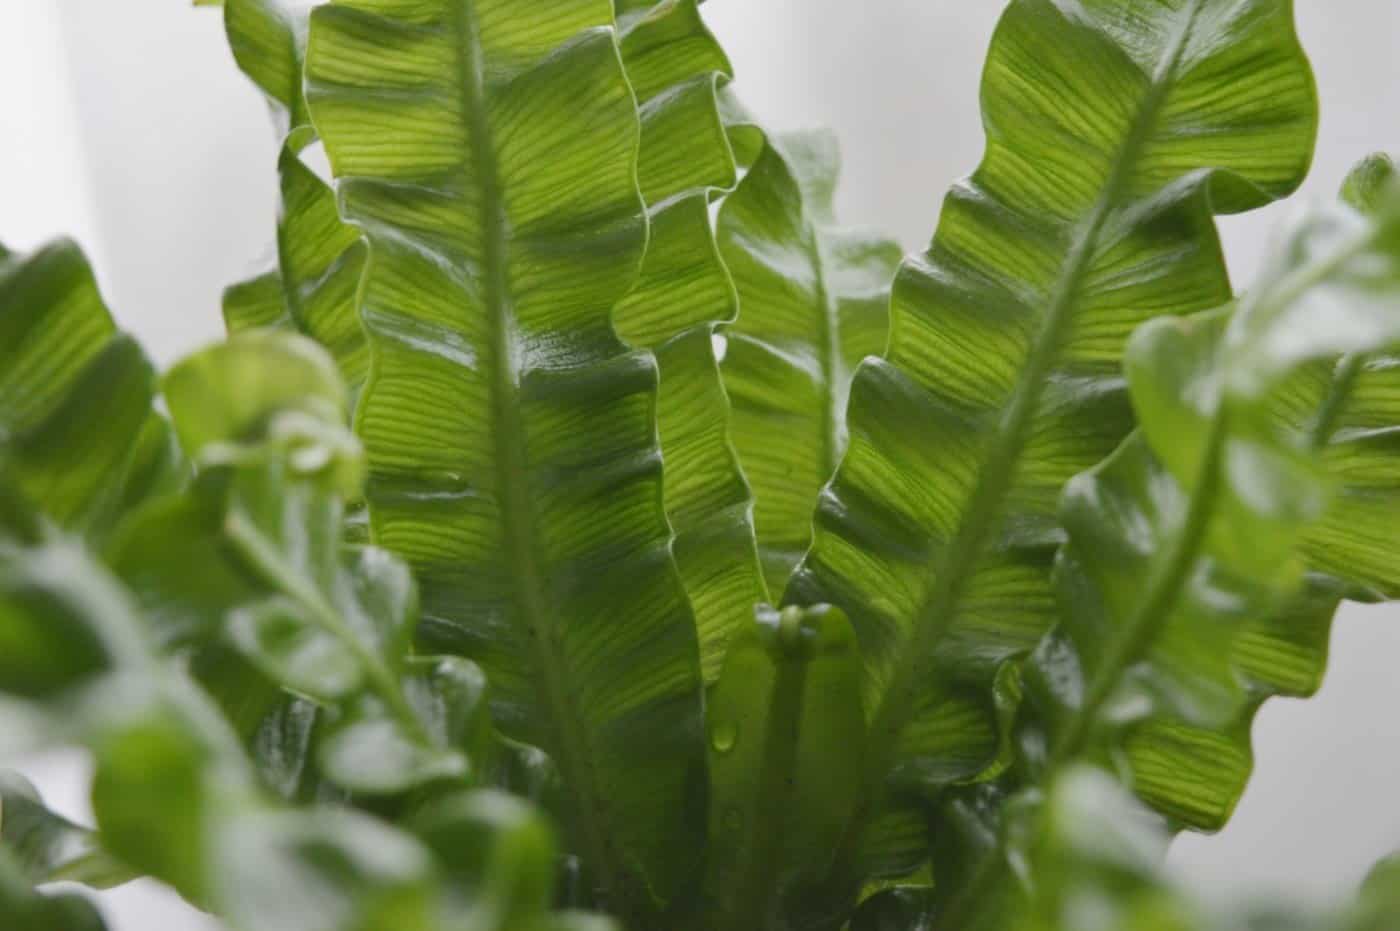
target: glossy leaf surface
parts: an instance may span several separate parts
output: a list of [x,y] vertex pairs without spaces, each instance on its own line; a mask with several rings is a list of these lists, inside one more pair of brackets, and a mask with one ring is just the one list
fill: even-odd
[[[892,784],[936,789],[976,775],[1000,748],[992,689],[1002,664],[1029,651],[1054,620],[1051,560],[1062,530],[1055,512],[1063,483],[1113,450],[1134,425],[1119,369],[1126,337],[1144,320],[1216,307],[1232,296],[1211,214],[1248,209],[1294,188],[1309,163],[1316,123],[1315,94],[1286,0],[1063,3],[1015,0],[1001,19],[984,74],[982,101],[989,146],[979,171],[949,194],[931,251],[904,264],[894,286],[887,358],[861,367],[851,388],[849,449],[818,510],[814,543],[786,597],[791,601],[836,603],[850,614],[866,661],[866,702],[872,737],[867,754],[866,796],[875,800]],[[874,809],[867,803],[853,822],[848,852]]]
[[344,215],[366,232],[372,249],[360,300],[373,360],[356,419],[368,453],[370,522],[375,541],[409,560],[423,588],[423,647],[476,659],[491,678],[493,716],[504,735],[544,748],[558,766],[568,802],[569,839],[609,907],[638,924],[678,891],[701,854],[691,839],[704,817],[691,788],[701,776],[700,683],[694,622],[670,554],[654,420],[657,374],[649,355],[627,351],[612,332],[611,312],[634,284],[645,241],[645,215],[636,185],[637,116],[611,31],[613,11],[607,0],[557,5],[511,0],[403,4],[353,0],[314,11],[306,72],[311,110],[335,170]]
[[723,372],[734,410],[732,431],[745,473],[754,491],[756,528],[767,582],[775,595],[781,595],[796,564],[811,544],[811,514],[822,488],[834,472],[846,445],[845,417],[851,377],[862,358],[883,352],[886,345],[889,292],[901,254],[897,244],[874,234],[836,227],[832,199],[837,182],[838,156],[834,137],[824,131],[771,136],[746,120],[731,128],[761,140],[761,148],[736,191],[725,199],[717,222],[722,254],[732,270],[743,310],[735,324],[725,329],[727,344]]
[[98,888],[106,888],[120,884],[132,878],[130,872],[101,850],[94,832],[78,825],[48,808],[33,785],[20,774],[10,771],[0,771],[0,846],[33,885],[58,881],[71,881]]
[[303,73],[309,14],[315,3],[308,0],[223,0],[226,33],[238,67],[265,93],[282,147],[277,162],[279,189],[277,268],[225,290],[223,305],[225,321],[230,333],[261,326],[288,326],[322,343],[332,354],[353,392],[362,383],[367,367],[367,351],[354,297],[364,267],[365,249],[358,231],[340,221],[333,190],[303,161],[301,152],[315,140],[303,92]]
[[[1371,476],[1329,471],[1334,429],[1351,414],[1380,412],[1344,378],[1303,406],[1317,373],[1336,370],[1338,359],[1392,349],[1400,339],[1400,201],[1388,200],[1371,218],[1343,206],[1304,215],[1285,231],[1257,286],[1233,305],[1191,318],[1154,321],[1133,336],[1125,364],[1141,429],[1104,463],[1070,482],[1060,512],[1069,537],[1057,567],[1063,617],[1033,655],[1026,674],[1032,716],[1022,740],[1037,780],[1052,779],[1069,761],[1086,756],[1118,769],[1126,785],[1177,828],[1219,830],[1230,816],[1253,767],[1249,732],[1259,704],[1273,695],[1307,696],[1320,686],[1337,586],[1309,567],[1303,542],[1325,516],[1334,489]],[[995,910],[997,885],[982,872],[981,906]],[[965,894],[954,927],[977,909]]]

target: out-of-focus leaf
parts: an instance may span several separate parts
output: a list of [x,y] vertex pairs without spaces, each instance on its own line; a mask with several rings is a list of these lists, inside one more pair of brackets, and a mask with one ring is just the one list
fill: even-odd
[[641,927],[690,880],[703,852],[701,689],[694,621],[670,553],[654,420],[657,374],[648,354],[628,352],[612,331],[611,310],[633,287],[645,244],[645,220],[637,186],[638,120],[613,37],[610,0],[587,0],[562,6],[532,0],[434,0],[415,6],[336,2],[313,11],[307,63],[307,98],[336,176],[343,215],[366,233],[372,247],[359,302],[373,357],[355,419],[369,456],[368,499],[373,540],[408,559],[423,589],[422,647],[476,659],[491,679],[493,716],[504,735],[543,748],[559,767],[567,801],[567,847],[583,856],[591,883],[616,914]]
[[33,785],[19,773],[0,770],[0,846],[23,871],[28,880],[35,885],[58,881],[78,882],[95,888],[109,888],[133,879],[131,872],[104,852],[93,832],[72,822],[48,808]]
[[354,299],[364,265],[365,247],[357,230],[340,222],[333,191],[303,160],[302,153],[315,139],[306,106],[302,80],[309,15],[317,0],[224,0],[225,30],[237,64],[267,97],[282,148],[278,157],[279,197],[276,268],[225,290],[224,317],[230,333],[263,326],[287,327],[315,339],[332,353],[352,393],[362,384],[368,363],[366,346]]
[[[466,740],[490,744],[444,718],[472,720],[482,712],[484,686],[471,668],[445,672],[450,663],[419,673],[406,663],[417,613],[417,592],[405,566],[382,550],[343,544],[344,495],[358,496],[361,450],[342,423],[347,397],[327,353],[303,337],[261,330],[241,335],[179,363],[166,378],[166,392],[177,431],[204,470],[188,494],[134,517],[114,547],[111,560],[157,619],[163,642],[195,650],[191,669],[210,685],[247,740],[257,740],[269,716],[286,710],[280,689],[317,700],[330,711],[317,741],[301,743],[294,751],[317,755],[318,761],[285,759],[292,746],[280,739],[267,746],[278,758],[260,759],[273,783],[295,792],[308,765],[344,789],[365,794],[395,794],[435,783],[467,784]],[[204,658],[223,654],[223,642],[234,646],[248,663],[230,668]]]
[[896,243],[875,234],[836,227],[831,199],[836,186],[838,155],[835,137],[823,131],[770,136],[746,120],[732,129],[757,134],[764,145],[736,191],[725,199],[717,221],[721,250],[734,275],[742,310],[736,323],[725,330],[727,341],[723,372],[734,410],[732,432],[744,471],[754,491],[754,517],[767,583],[775,593],[782,593],[794,568],[811,543],[811,515],[822,488],[834,472],[846,445],[846,409],[852,373],[863,358],[884,351],[887,335],[889,291],[902,253]]
[[705,885],[706,929],[803,928],[802,912],[813,904],[813,884],[821,881],[857,797],[865,726],[859,700],[860,670],[854,635],[846,618],[838,609],[816,608],[759,609],[756,621],[734,638],[707,707],[711,781],[710,858]]
[[863,901],[851,919],[851,931],[937,931],[933,922],[933,897],[931,888],[916,886],[898,886],[879,892]]
[[76,244],[61,240],[25,257],[7,253],[0,257],[0,479],[36,503],[49,519],[97,539],[106,533],[122,513],[143,498],[178,484],[180,472],[164,422],[152,409],[155,374],[136,343],[119,334],[99,294],[90,268]]
[[212,349],[184,359],[164,377],[163,388],[180,442],[187,454],[207,466],[244,461],[248,456],[261,456],[264,443],[280,455],[282,445],[291,449],[290,463],[294,471],[305,475],[333,469],[342,490],[354,495],[361,478],[358,449],[343,427],[347,402],[346,389],[329,357],[313,341],[264,330],[246,333]]
[[[1029,710],[1022,741],[1033,780],[1050,780],[1072,760],[1087,756],[1118,770],[1129,787],[1176,828],[1220,829],[1229,817],[1251,771],[1250,727],[1260,703],[1274,695],[1309,695],[1320,683],[1338,585],[1308,563],[1307,535],[1325,519],[1333,491],[1368,477],[1333,467],[1333,424],[1325,409],[1337,404],[1354,413],[1368,409],[1367,397],[1351,395],[1354,378],[1333,383],[1347,398],[1309,390],[1316,371],[1332,372],[1339,360],[1392,349],[1400,340],[1400,198],[1389,200],[1371,218],[1343,206],[1304,215],[1286,231],[1256,287],[1234,305],[1187,319],[1153,321],[1133,337],[1125,364],[1141,428],[1108,460],[1069,483],[1060,513],[1069,535],[1058,564],[1063,619],[1043,640],[1027,667]],[[962,902],[968,915],[995,914],[1006,865],[993,852]],[[1358,581],[1336,564],[1327,567],[1346,586]],[[1356,559],[1358,572],[1376,560]]]
[[620,50],[628,78],[637,97],[642,121],[638,176],[651,227],[647,250],[636,285],[614,310],[613,321],[624,341],[654,351],[660,370],[656,416],[664,462],[665,508],[675,535],[674,554],[696,617],[705,682],[716,679],[730,638],[749,621],[754,605],[769,599],[757,562],[751,514],[753,501],[731,444],[729,404],[714,355],[716,326],[732,322],[738,310],[733,282],[717,249],[710,217],[710,201],[715,192],[734,187],[735,167],[719,113],[715,88],[731,74],[728,60],[700,18],[695,0],[629,0],[617,3]]
[[[834,603],[849,613],[867,666],[864,692],[870,732],[861,818],[875,813],[889,788],[932,792],[977,775],[1002,753],[993,688],[1005,663],[1027,654],[1055,620],[1052,556],[1063,535],[1056,509],[1065,482],[1109,454],[1134,427],[1119,365],[1128,335],[1147,319],[1215,308],[1232,296],[1212,217],[1261,205],[1297,187],[1310,161],[1317,121],[1315,88],[1295,33],[1289,0],[1187,0],[1179,3],[1013,0],[993,38],[981,91],[988,150],[977,172],[949,194],[931,250],[904,263],[894,285],[887,357],[863,364],[853,381],[848,416],[849,448],[817,511],[813,543],[785,597],[793,603]],[[857,823],[836,860],[836,881],[856,886]]]
[[1025,847],[1017,853],[1029,874],[1036,877],[1025,899],[1012,903],[1012,919],[979,927],[1004,931],[1193,931],[1207,926],[1200,912],[1166,881],[1162,864],[1169,835],[1160,821],[1123,792],[1107,774],[1091,769],[1071,769],[1052,785],[1043,800],[1032,796],[1013,802],[1014,832],[1024,838]]
[[106,931],[106,926],[95,907],[83,897],[70,893],[54,895],[43,895],[34,891],[23,871],[6,849],[0,846],[0,915],[5,919],[7,931]]
[[240,651],[273,679],[296,691],[323,701],[333,702],[349,694],[361,684],[364,673],[357,655],[350,646],[306,618],[300,606],[284,597],[234,609],[229,618],[228,633]]

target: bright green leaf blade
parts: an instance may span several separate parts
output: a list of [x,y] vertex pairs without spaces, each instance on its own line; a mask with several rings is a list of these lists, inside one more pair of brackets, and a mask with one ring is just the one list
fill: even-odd
[[98,291],[92,270],[74,242],[58,241],[28,256],[7,253],[0,256],[0,436],[14,435],[41,422],[60,404],[85,367],[104,350],[117,331]]
[[[1133,427],[1118,365],[1129,333],[1147,318],[1217,307],[1231,296],[1211,213],[1246,209],[1295,188],[1310,162],[1317,117],[1313,80],[1296,38],[1288,0],[1192,0],[1170,4],[1100,0],[1067,6],[1044,0],[1014,0],[997,28],[984,77],[982,99],[989,144],[981,168],[949,195],[931,251],[904,264],[894,288],[887,360],[865,364],[854,380],[849,415],[850,447],[818,510],[814,545],[789,590],[788,600],[839,604],[853,619],[867,664],[866,695],[872,726],[865,791],[875,797],[899,767],[931,790],[977,773],[998,750],[990,691],[1001,664],[1028,651],[1055,619],[1050,576],[1059,493],[1067,479],[1108,454]],[[948,709],[950,693],[973,701],[957,735],[929,725]]]
[[355,301],[366,258],[366,247],[358,231],[340,220],[334,192],[301,160],[290,142],[282,150],[278,162],[281,202],[278,224],[278,248],[280,280],[290,321],[298,331],[318,342],[330,352],[352,393],[358,390],[368,371],[368,349]]
[[277,268],[224,291],[224,317],[230,333],[257,326],[286,326],[319,342],[331,352],[352,392],[359,390],[369,361],[355,300],[366,251],[358,231],[340,221],[333,191],[299,156],[314,139],[303,91],[303,71],[310,11],[318,0],[225,0],[225,30],[237,64],[267,96],[282,146],[277,163],[280,197],[277,230]]
[[707,710],[711,777],[711,858],[705,884],[707,927],[715,930],[763,927],[803,927],[803,920],[790,917],[811,909],[830,857],[844,830],[846,813],[855,803],[859,789],[861,749],[866,735],[860,705],[860,664],[854,634],[844,614],[829,608],[775,610],[760,608],[755,622],[733,640],[719,680],[710,694]]
[[247,280],[227,287],[222,294],[222,313],[227,331],[233,336],[248,330],[266,328],[283,328],[291,325],[291,320],[286,304],[280,271],[274,268]]
[[492,681],[496,723],[507,736],[543,747],[558,764],[569,793],[569,838],[615,910],[638,921],[684,885],[701,852],[692,842],[704,812],[687,800],[704,761],[699,732],[700,686],[694,623],[670,557],[653,418],[657,372],[647,356],[627,353],[612,333],[610,311],[632,286],[645,242],[642,206],[636,187],[637,118],[611,33],[612,4],[601,0],[558,6],[517,0],[435,1],[409,8],[380,2],[340,2],[314,11],[308,58],[308,98],[338,181],[343,210],[370,238],[371,254],[360,299],[373,360],[356,419],[370,458],[369,505],[374,539],[410,561],[424,589],[421,639],[431,650],[466,655],[479,662]]
[[715,243],[708,204],[715,191],[734,187],[736,169],[719,113],[716,86],[730,75],[729,62],[700,17],[695,0],[619,4],[619,43],[624,66],[639,103],[641,124],[638,178],[651,223],[648,247],[636,285],[614,310],[613,320],[622,339],[655,352],[660,372],[656,416],[665,466],[665,508],[675,535],[674,554],[695,614],[705,681],[715,681],[731,634],[748,622],[755,604],[769,600],[758,566],[751,516],[752,500],[729,438],[729,402],[720,379],[714,343],[716,325],[732,321],[737,312],[735,289]]
[[[837,173],[836,143],[828,133],[807,133],[769,137],[736,191],[726,198],[719,216],[719,240],[739,292],[742,311],[736,323],[726,329],[727,344],[723,373],[734,409],[732,432],[744,471],[754,491],[756,528],[768,586],[781,594],[792,571],[811,543],[811,514],[821,490],[835,470],[846,443],[845,415],[851,375],[862,358],[884,351],[887,333],[889,289],[901,254],[897,244],[875,235],[831,227],[830,193]],[[746,122],[735,129],[762,132]]]

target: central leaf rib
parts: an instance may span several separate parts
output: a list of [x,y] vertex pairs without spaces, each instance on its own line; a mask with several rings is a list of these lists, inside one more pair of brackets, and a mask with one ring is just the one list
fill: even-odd
[[550,747],[568,787],[580,800],[574,810],[581,839],[610,896],[625,900],[626,891],[604,821],[606,805],[599,792],[584,729],[569,698],[570,672],[558,641],[554,618],[544,597],[550,583],[541,565],[532,501],[522,479],[530,470],[520,414],[522,380],[518,331],[511,300],[507,261],[510,233],[487,108],[481,46],[474,9],[469,3],[454,3],[450,6],[459,40],[456,44],[464,98],[472,174],[480,189],[479,220],[483,234],[485,278],[484,295],[493,341],[494,388],[492,406],[498,487],[502,492],[502,521],[506,547],[517,577],[514,593],[546,699],[553,739]]
[[936,644],[946,635],[955,618],[966,587],[996,526],[1064,339],[1098,249],[1104,225],[1119,206],[1178,66],[1203,0],[1192,0],[1141,104],[1093,213],[1086,219],[1067,256],[1061,276],[1026,365],[1018,379],[1003,420],[983,460],[978,483],[952,543],[931,572],[936,584],[915,620],[911,642],[873,719],[867,787],[879,786],[888,774],[899,734],[917,709],[914,693],[931,671],[927,669]]
[[[1055,549],[1064,536],[1056,510],[1066,481],[1111,453],[1134,426],[1120,368],[1124,345],[1136,326],[1156,316],[1188,314],[1221,305],[1232,295],[1212,215],[1257,206],[1296,187],[1310,162],[1316,119],[1314,91],[1285,0],[1242,5],[1210,0],[1157,4],[1013,0],[994,38],[982,89],[989,145],[978,172],[951,192],[929,253],[906,261],[894,283],[890,347],[858,370],[851,394],[849,450],[819,504],[814,542],[786,594],[787,603],[833,603],[850,615],[866,659],[864,701],[870,728],[861,802],[843,841],[833,874],[849,886],[882,864],[919,862],[903,831],[887,829],[910,802],[976,776],[1006,752],[993,689],[1001,670],[1028,654],[1058,616],[1051,572]],[[1225,106],[1213,89],[1225,73],[1250,90]]]

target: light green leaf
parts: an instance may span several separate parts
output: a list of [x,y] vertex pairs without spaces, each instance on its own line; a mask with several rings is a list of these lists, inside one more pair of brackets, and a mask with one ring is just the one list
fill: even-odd
[[373,360],[356,419],[370,459],[369,507],[373,539],[409,560],[422,586],[424,648],[474,658],[491,678],[495,721],[506,736],[542,747],[558,765],[567,794],[568,847],[580,853],[610,909],[640,925],[689,880],[702,851],[694,842],[704,810],[688,800],[701,769],[700,684],[694,623],[669,552],[655,432],[656,369],[648,355],[627,352],[610,327],[611,310],[633,286],[645,241],[644,211],[636,186],[637,118],[612,35],[609,0],[556,5],[516,0],[435,1],[411,7],[359,0],[320,7],[313,13],[307,65],[309,105],[336,174],[344,215],[367,233],[371,251],[360,300]]
[[846,408],[852,372],[864,357],[882,352],[886,344],[889,291],[901,254],[896,243],[873,234],[834,227],[832,200],[839,158],[834,138],[824,131],[769,136],[747,121],[735,130],[758,133],[764,145],[736,191],[726,198],[719,216],[719,239],[739,292],[742,312],[734,325],[726,329],[727,345],[723,371],[734,409],[732,433],[755,498],[755,522],[768,586],[779,594],[811,542],[811,514],[821,489],[834,472],[846,445]]
[[237,334],[247,330],[262,328],[286,328],[291,326],[291,319],[287,309],[280,269],[273,268],[252,278],[229,286],[224,290],[222,298],[222,311],[226,328],[230,334]]
[[356,392],[364,378],[368,362],[367,350],[354,299],[364,264],[365,248],[358,231],[340,221],[333,192],[302,159],[301,152],[315,140],[303,94],[303,69],[310,11],[320,0],[224,0],[225,30],[238,67],[266,94],[281,144],[277,165],[280,197],[277,230],[277,268],[226,289],[222,309],[230,333],[261,326],[287,327],[317,340],[332,353],[348,386]]
[[802,919],[791,920],[821,898],[812,885],[821,881],[859,790],[860,760],[865,734],[859,699],[860,669],[854,634],[847,619],[837,609],[759,609],[755,622],[735,636],[707,706],[711,783],[710,818],[711,858],[705,883],[706,929],[803,928]]
[[638,174],[650,222],[650,239],[637,284],[613,311],[618,334],[631,345],[653,349],[660,371],[656,418],[665,465],[665,507],[675,535],[674,554],[696,617],[705,682],[716,679],[729,639],[750,620],[754,605],[769,600],[758,565],[751,517],[752,499],[730,441],[730,411],[715,354],[716,325],[732,322],[738,310],[733,283],[716,246],[710,218],[710,201],[717,191],[733,188],[737,174],[719,112],[715,88],[731,74],[728,60],[700,18],[695,0],[618,3],[621,56],[640,108],[641,134]]
[[280,137],[285,137],[295,129],[309,124],[302,79],[308,12],[321,0],[220,0],[224,8],[225,29],[236,64],[266,95]]
[[19,867],[6,850],[0,847],[0,915],[5,916],[9,931],[106,931],[106,926],[96,909],[87,899],[75,894],[42,895],[34,891]]
[[[977,173],[950,193],[931,250],[903,265],[894,287],[887,358],[862,365],[851,390],[849,450],[818,508],[814,543],[785,597],[796,603],[830,602],[847,610],[867,662],[865,696],[872,737],[866,755],[865,795],[876,800],[893,784],[929,792],[978,774],[1000,751],[992,688],[1003,664],[1028,652],[1055,619],[1050,560],[1062,533],[1056,509],[1064,482],[1110,453],[1134,425],[1119,369],[1126,337],[1146,319],[1218,307],[1232,296],[1211,214],[1248,209],[1294,189],[1310,162],[1317,117],[1313,81],[1296,38],[1288,0],[1187,0],[1175,3],[1013,0],[997,29],[984,75],[982,101],[989,148]],[[853,873],[854,842],[838,856],[837,874]]]

